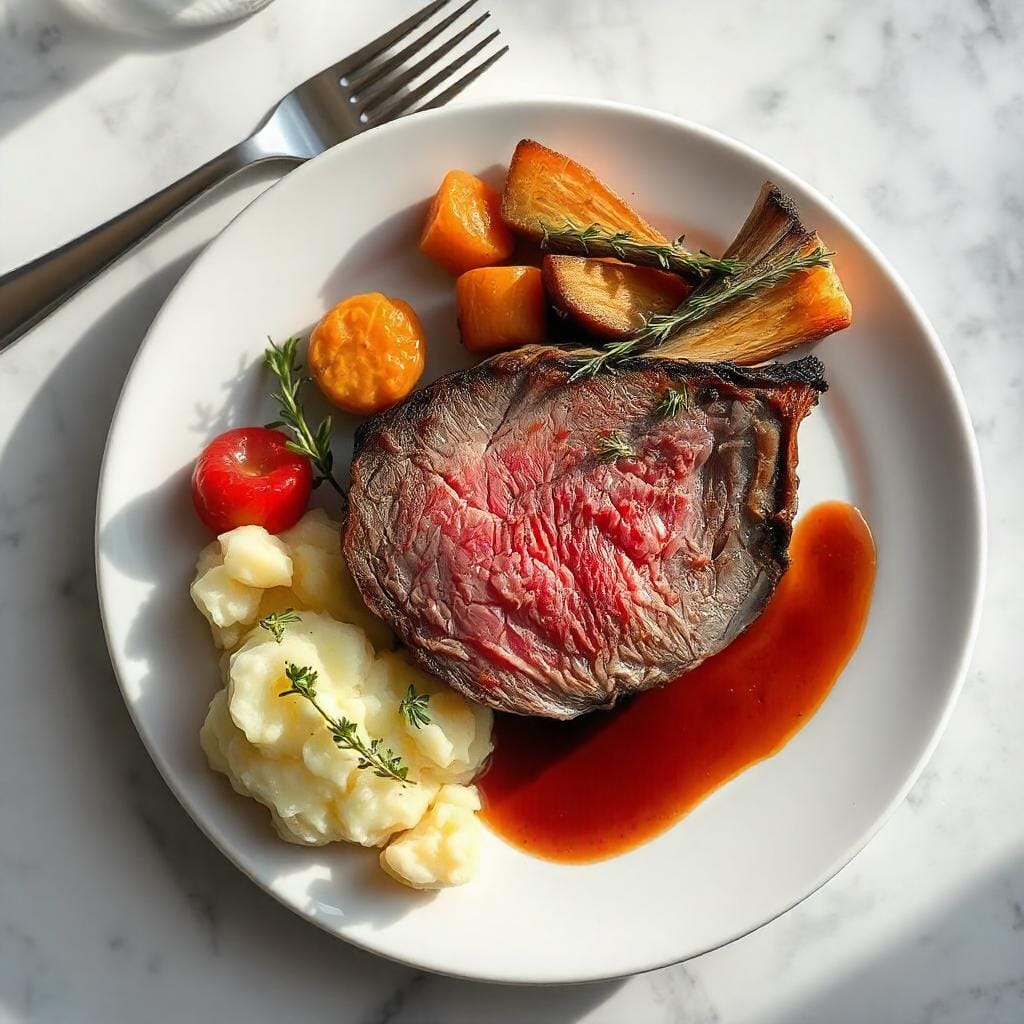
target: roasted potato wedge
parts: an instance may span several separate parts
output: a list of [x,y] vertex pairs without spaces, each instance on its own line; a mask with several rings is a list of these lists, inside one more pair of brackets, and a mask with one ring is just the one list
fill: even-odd
[[542,238],[542,225],[561,226],[570,221],[582,227],[596,224],[614,231],[628,231],[636,240],[664,244],[667,239],[644,220],[620,197],[585,167],[568,157],[531,140],[523,140],[515,147],[502,199],[501,214],[507,226],[535,241]]
[[542,265],[543,282],[551,304],[558,313],[588,334],[604,340],[617,340],[639,329],[650,315],[669,312],[678,306],[692,289],[681,277],[661,271],[612,261],[561,255],[545,255]]

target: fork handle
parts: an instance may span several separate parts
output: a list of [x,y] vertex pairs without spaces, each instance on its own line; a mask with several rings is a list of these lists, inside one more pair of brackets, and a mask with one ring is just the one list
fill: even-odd
[[168,219],[213,186],[245,167],[268,156],[246,140],[221,154],[154,195],[70,242],[0,277],[0,352],[79,291],[94,278]]

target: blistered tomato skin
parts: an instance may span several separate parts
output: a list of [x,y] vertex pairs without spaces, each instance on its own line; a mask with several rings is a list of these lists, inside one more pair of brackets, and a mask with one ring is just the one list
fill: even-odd
[[308,459],[287,449],[287,435],[279,431],[261,427],[245,427],[228,431],[214,439],[197,459],[192,478],[192,496],[197,515],[217,535],[243,525],[260,525],[271,533],[277,533],[294,525],[306,510],[312,488],[312,469]]

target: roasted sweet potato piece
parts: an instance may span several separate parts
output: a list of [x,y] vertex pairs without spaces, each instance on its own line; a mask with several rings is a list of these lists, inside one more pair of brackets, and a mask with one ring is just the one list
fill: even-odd
[[540,269],[527,266],[477,268],[463,274],[456,281],[456,292],[459,326],[463,344],[472,352],[489,353],[546,340],[546,303]]
[[607,229],[628,232],[639,241],[665,243],[666,238],[646,222],[620,197],[583,165],[532,140],[522,140],[517,145],[511,161],[501,204],[501,216],[509,227],[536,241],[542,238],[542,224],[561,227],[568,220],[582,227],[597,224]]
[[451,170],[445,177],[431,204],[420,242],[421,251],[451,273],[457,275],[472,269],[492,265],[506,259],[513,253],[514,239],[500,217],[500,195],[480,179],[465,171]]
[[425,360],[425,340],[422,326],[414,310],[405,302],[376,292],[348,297],[328,311],[311,333],[308,354],[310,373],[322,393],[333,404],[356,415],[370,415],[383,410],[403,399],[413,390],[423,371]]
[[550,301],[559,313],[591,335],[608,340],[619,339],[639,329],[651,314],[671,312],[691,292],[691,286],[680,277],[662,271],[610,261],[563,255],[546,255],[542,264],[543,281]]

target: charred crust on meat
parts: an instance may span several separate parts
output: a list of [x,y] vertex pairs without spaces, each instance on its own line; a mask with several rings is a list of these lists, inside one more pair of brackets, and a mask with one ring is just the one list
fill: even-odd
[[[614,372],[571,387],[564,386],[575,364],[567,351],[541,346],[500,355],[433,383],[359,428],[352,471],[352,510],[345,524],[344,553],[365,602],[394,628],[415,662],[470,697],[506,711],[566,718],[611,705],[623,694],[662,684],[704,661],[755,620],[788,565],[787,551],[796,507],[796,427],[827,386],[823,365],[814,355],[788,363],[742,366],[728,363],[702,363],[645,355],[624,360]],[[639,511],[622,535],[596,532],[613,554],[596,568],[629,567],[630,544],[641,544],[636,565],[656,568],[660,587],[652,596],[669,595],[699,642],[686,639],[684,656],[672,645],[676,636],[671,602],[648,623],[647,605],[629,611],[617,639],[609,604],[597,602],[592,610],[613,632],[544,637],[545,621],[529,616],[535,581],[517,573],[518,546],[509,547],[508,533],[538,515],[553,538],[565,529],[565,521],[544,518],[553,496],[538,505],[521,497],[562,483],[583,489],[588,502],[612,485]],[[688,443],[707,445],[700,463],[646,504],[643,473],[672,465],[654,448],[655,458],[629,460],[629,466],[598,465],[589,456],[596,430],[626,428],[641,448],[648,432],[657,432],[674,460]],[[676,547],[655,549],[648,564],[646,508],[666,513],[663,537],[684,542],[691,527],[686,519],[673,519],[672,493],[699,508],[696,561]],[[693,407],[672,420],[651,421],[646,396],[685,382],[698,398]],[[506,502],[488,506],[492,489],[508,465],[498,461],[503,451],[526,461],[525,480]],[[578,580],[583,567],[558,545],[551,579]],[[523,655],[501,646],[511,641],[512,627],[529,636],[530,650],[560,652],[523,664]],[[578,444],[581,462],[559,465],[557,452],[566,447],[559,440],[563,426]],[[455,621],[455,604],[472,609],[498,625],[471,628]],[[547,426],[528,458],[522,448],[538,415]],[[614,503],[606,510],[612,518],[601,526],[587,510],[583,530],[616,530]],[[484,523],[484,549],[474,549],[465,523]],[[597,655],[580,646],[590,634],[608,638]],[[725,602],[710,620],[703,609],[708,600]],[[628,615],[638,616],[640,633],[627,633]],[[687,602],[697,596],[700,616],[691,620]],[[691,573],[708,573],[696,592]],[[551,677],[538,676],[555,656]],[[456,531],[441,549],[448,523]]]
[[[648,355],[642,355],[624,359],[606,373],[611,374],[660,370],[675,380],[688,380],[709,377],[717,378],[742,388],[758,388],[791,385],[803,385],[820,394],[828,390],[824,367],[820,359],[813,355],[808,355],[796,360],[749,366],[726,362],[707,363]],[[578,368],[574,357],[556,357],[549,361],[548,365],[564,372],[567,378]]]
[[[754,362],[760,348],[700,347],[700,329],[713,340],[721,325],[713,313],[651,353],[624,358],[592,377],[569,383],[586,348],[548,344],[518,348],[442,378],[358,427],[354,447],[350,509],[343,530],[343,553],[366,605],[390,624],[417,664],[472,698],[507,712],[565,718],[612,705],[625,694],[665,684],[719,651],[754,621],[785,571],[797,499],[797,430],[828,385],[823,364],[814,356],[753,366],[679,358],[700,352],[709,360],[722,352]],[[768,181],[726,255],[742,263],[741,275],[820,242],[801,222],[791,198]],[[629,440],[633,458],[594,459],[601,436],[613,431]],[[654,397],[686,391],[688,400],[666,417],[652,414]],[[774,353],[820,335],[800,334]],[[749,332],[756,342],[763,318]]]
[[[783,364],[749,367],[642,355],[626,360],[614,373],[566,388],[573,363],[564,350],[540,347],[506,353],[437,381],[359,428],[352,468],[352,509],[344,525],[344,553],[365,602],[391,625],[418,666],[470,696],[505,711],[565,718],[612,705],[622,694],[664,683],[696,666],[753,622],[785,570],[797,500],[796,453],[797,426],[827,386],[820,360],[812,356]],[[509,673],[519,672],[505,656],[485,653],[533,597],[532,584],[519,583],[498,603],[501,630],[451,626],[438,632],[437,623],[452,622],[452,601],[473,582],[476,565],[502,590],[508,541],[467,558],[432,549],[438,528],[471,510],[484,516],[489,529],[513,530],[526,512],[518,497],[494,510],[469,501],[465,487],[480,478],[501,485],[503,464],[486,468],[503,451],[515,454],[533,422],[549,423],[546,439],[531,458],[554,467],[563,436],[583,454],[571,478],[597,498],[609,483],[665,465],[660,448],[652,460],[639,457],[626,467],[598,465],[589,457],[594,440],[580,437],[580,431],[626,427],[640,443],[649,430],[680,438],[679,430],[709,430],[708,471],[689,500],[705,502],[715,479],[733,479],[725,518],[700,506],[702,548],[694,549],[716,582],[700,585],[731,594],[711,635],[702,617],[689,624],[700,636],[699,645],[684,657],[662,644],[641,664],[630,651],[637,638],[624,636],[626,660],[592,665],[595,673],[611,672],[608,684],[559,684],[567,663],[555,665],[555,681],[539,683],[536,673],[509,683]],[[649,419],[649,395],[675,383],[686,383],[697,398],[686,414],[670,421]],[[664,593],[686,600],[688,567],[672,564],[677,554],[654,554]],[[629,557],[628,544],[649,537],[639,521],[622,540],[612,540],[616,558]],[[443,587],[434,598],[422,591],[424,570]],[[490,591],[472,592],[486,615]],[[592,402],[597,393],[611,400],[606,423],[603,405]],[[542,472],[538,486],[559,481],[564,468],[551,477]],[[740,477],[732,476],[730,446],[737,454]],[[669,518],[667,539],[685,526]],[[572,580],[580,568],[557,560]],[[569,678],[581,677],[586,660],[573,666]],[[432,502],[458,500],[447,512]],[[458,454],[467,442],[471,459],[459,461]],[[738,558],[740,581],[729,567]],[[623,493],[628,503],[647,499]],[[573,395],[582,403],[568,412]],[[558,422],[560,408],[572,419]],[[762,454],[762,429],[768,445]]]

